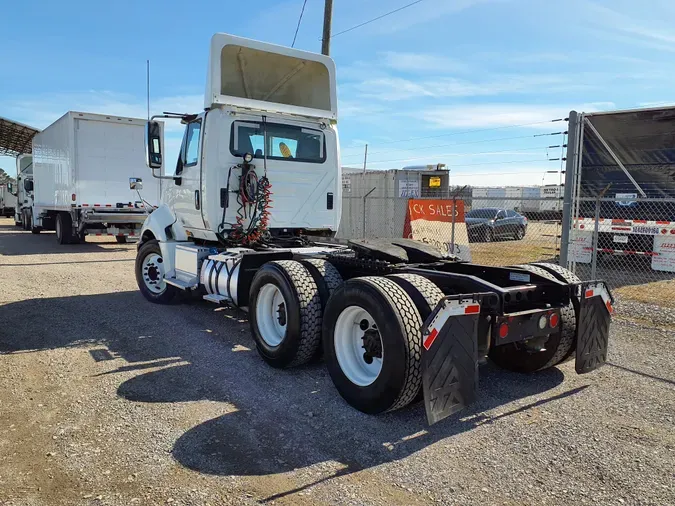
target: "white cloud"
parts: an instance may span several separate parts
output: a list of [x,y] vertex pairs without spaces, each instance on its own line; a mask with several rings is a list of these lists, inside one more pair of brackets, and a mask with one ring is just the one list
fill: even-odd
[[405,52],[398,52],[388,51],[381,54],[385,66],[395,70],[407,72],[429,72],[440,73],[467,72],[470,66],[463,62],[449,57],[436,54]]
[[445,129],[456,128],[483,128],[504,127],[518,125],[529,125],[547,129],[552,127],[551,120],[567,117],[570,110],[591,112],[614,109],[615,105],[609,102],[599,102],[566,106],[562,105],[505,104],[485,104],[452,106],[429,108],[415,113],[416,117],[420,117],[432,127]]
[[397,101],[428,97],[440,98],[447,97],[464,97],[493,96],[503,94],[519,94],[533,92],[540,92],[543,88],[548,93],[555,93],[589,88],[593,85],[569,81],[566,77],[555,75],[509,75],[489,75],[487,80],[481,82],[451,77],[442,77],[426,78],[418,81],[392,76],[371,78],[354,85],[347,85],[346,89],[353,88],[364,97],[386,101]]

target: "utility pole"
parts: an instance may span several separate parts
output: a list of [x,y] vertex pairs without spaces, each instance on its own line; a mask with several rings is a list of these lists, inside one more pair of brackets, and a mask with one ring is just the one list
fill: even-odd
[[325,0],[324,17],[323,29],[322,42],[322,49],[321,51],[323,55],[330,55],[330,48],[331,28],[332,20],[333,0]]
[[365,147],[364,158],[363,173],[365,174],[366,172],[367,162],[368,144],[366,144]]

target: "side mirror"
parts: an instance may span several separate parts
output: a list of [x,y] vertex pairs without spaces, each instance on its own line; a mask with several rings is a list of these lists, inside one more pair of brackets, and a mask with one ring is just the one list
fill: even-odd
[[129,186],[131,190],[142,190],[143,188],[142,178],[129,178]]
[[8,192],[13,195],[14,195],[14,191],[13,184],[10,182],[8,182],[7,185]]
[[26,179],[25,181],[24,179],[24,187],[25,191],[29,192],[33,191],[33,186],[34,188],[33,181],[33,180]]
[[146,147],[146,163],[148,167],[154,170],[162,167],[162,143],[160,123],[156,121],[148,121],[146,125],[146,133],[145,137]]

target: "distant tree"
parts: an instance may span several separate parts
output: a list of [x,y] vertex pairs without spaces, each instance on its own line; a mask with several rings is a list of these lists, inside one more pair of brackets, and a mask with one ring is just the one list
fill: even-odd
[[4,169],[0,168],[0,184],[15,183],[15,179],[11,177],[6,173]]

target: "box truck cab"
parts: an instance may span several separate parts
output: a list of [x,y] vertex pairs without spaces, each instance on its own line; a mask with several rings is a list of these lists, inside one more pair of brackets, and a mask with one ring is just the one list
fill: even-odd
[[31,212],[33,204],[33,176],[32,155],[25,154],[18,156],[16,160],[17,178],[16,191],[17,203],[14,217],[16,226],[22,226],[25,230],[29,230],[29,225],[30,221],[28,215]]

